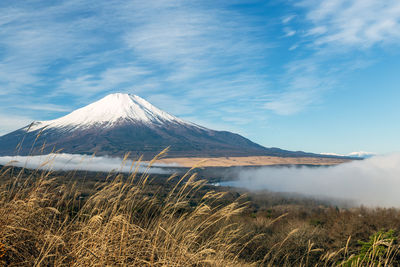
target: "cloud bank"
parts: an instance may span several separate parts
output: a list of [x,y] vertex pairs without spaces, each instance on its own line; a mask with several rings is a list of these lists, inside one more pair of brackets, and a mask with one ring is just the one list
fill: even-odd
[[[62,153],[64,154],[54,154],[38,156],[8,156],[0,157],[0,165],[10,165],[18,167],[25,167],[31,169],[39,169],[59,171],[64,171],[79,170],[101,172],[109,172],[114,171],[128,173],[135,169],[138,166],[131,160],[127,160],[125,163],[122,158],[102,157],[95,157],[87,155],[69,154]],[[174,171],[168,168],[178,167],[175,165],[159,164],[155,164],[147,171],[148,173],[169,174],[173,173]],[[141,163],[138,168],[138,172],[145,172],[149,165],[145,163]]]
[[277,168],[265,167],[259,169],[241,170],[238,175],[239,179],[234,185],[253,190],[261,190],[266,189],[279,192],[292,192],[309,195],[343,199],[355,201],[355,203],[370,206],[400,207],[400,196],[399,192],[400,184],[400,153],[374,157],[360,161],[355,161],[331,167],[281,167]]

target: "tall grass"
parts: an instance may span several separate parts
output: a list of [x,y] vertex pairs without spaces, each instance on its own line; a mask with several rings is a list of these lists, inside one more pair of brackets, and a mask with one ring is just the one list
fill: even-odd
[[[190,171],[181,177],[172,176],[168,179],[174,184],[168,191],[152,186],[152,177],[146,172],[139,174],[136,167],[129,175],[111,174],[102,182],[97,184],[92,194],[85,199],[81,199],[77,182],[56,183],[53,172],[36,170],[30,173],[23,169],[16,172],[12,167],[6,167],[0,171],[0,177],[3,181],[0,186],[0,264],[11,266],[259,266],[290,266],[331,265],[354,266],[390,266],[398,251],[397,245],[381,236],[377,236],[370,248],[361,255],[349,250],[347,241],[346,247],[338,251],[323,251],[308,240],[305,245],[306,249],[300,254],[287,250],[286,243],[293,239],[299,239],[303,229],[294,228],[272,246],[266,249],[260,246],[253,247],[266,237],[249,230],[245,221],[238,219],[247,206],[246,202],[239,198],[229,203],[223,201],[225,193],[216,191],[201,191],[206,181],[200,180]],[[260,222],[265,225],[278,223],[282,216],[276,219]],[[260,258],[253,256],[260,253],[264,256]],[[196,202],[192,201],[196,195]]]
[[[50,171],[37,171],[25,178],[23,169],[9,181],[1,186],[0,201],[0,240],[4,253],[0,253],[2,263],[12,266],[27,265],[31,266],[56,265],[96,266],[115,265],[160,266],[227,265],[243,265],[235,252],[240,251],[240,226],[229,222],[231,217],[240,213],[245,206],[236,201],[227,205],[212,205],[224,195],[218,192],[209,192],[203,195],[201,201],[194,207],[189,206],[190,197],[204,185],[205,181],[197,180],[195,174],[186,173],[164,197],[157,197],[157,191],[151,196],[146,195],[151,178],[147,173],[140,174],[135,170],[127,177],[119,174],[98,185],[95,193],[82,203],[77,195],[76,184],[55,185]],[[2,170],[2,177],[13,169],[9,168]]]

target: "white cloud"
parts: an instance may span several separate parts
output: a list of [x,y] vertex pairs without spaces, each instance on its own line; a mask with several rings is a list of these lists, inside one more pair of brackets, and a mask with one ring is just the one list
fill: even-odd
[[253,96],[266,88],[267,84],[265,77],[257,71],[258,66],[265,63],[266,51],[269,47],[268,43],[259,41],[267,33],[263,33],[261,28],[251,27],[252,19],[227,9],[221,3],[219,9],[212,8],[187,2],[180,2],[179,7],[154,9],[151,3],[139,5],[140,13],[133,4],[129,12],[141,14],[132,30],[124,35],[124,39],[127,45],[139,59],[149,62],[162,69],[165,76],[161,77],[163,83],[163,87],[170,86],[170,92],[176,90],[187,97],[195,107],[200,101],[225,102],[227,97],[233,98],[238,96]]
[[291,115],[302,111],[312,105],[314,105],[320,101],[323,93],[332,88],[335,83],[331,73],[325,70],[322,71],[320,61],[314,57],[310,57],[309,59],[294,61],[290,62],[287,66],[280,85],[279,91],[275,93],[271,93],[271,95],[264,105],[265,109],[270,110],[279,115]]
[[29,124],[34,120],[32,119],[27,117],[14,115],[8,114],[0,114],[0,136],[1,136],[15,130],[23,127]]
[[[279,78],[277,83],[269,82],[275,78],[266,76],[270,64],[268,58],[272,45],[269,29],[274,25],[265,23],[265,17],[246,14],[231,8],[230,3],[210,1],[101,1],[94,6],[83,0],[72,0],[45,5],[33,0],[29,5],[22,2],[1,6],[0,31],[0,95],[16,95],[29,91],[30,95],[47,90],[46,94],[37,95],[49,102],[56,96],[67,94],[72,96],[69,100],[75,104],[87,103],[100,95],[113,91],[133,92],[157,100],[162,95],[180,95],[186,99],[182,106],[170,108],[171,112],[194,117],[205,105],[216,111],[215,118],[224,117],[236,124],[245,123],[243,115],[258,109],[261,115],[267,109],[279,114],[295,114],[320,101],[322,93],[331,88],[331,78],[317,70],[295,72],[288,70]],[[287,36],[296,36],[296,43],[288,48],[294,53],[300,50],[305,42],[298,38],[312,39],[315,49],[326,44],[353,44],[357,47],[363,39],[365,46],[398,40],[398,21],[399,5],[393,0],[380,2],[371,0],[343,1],[335,0],[327,1],[305,0],[300,4],[308,10],[306,19],[310,26],[305,31],[292,24],[301,20],[300,15],[289,14],[277,18]],[[218,109],[233,100],[237,101],[242,107],[237,119],[233,113],[227,116]],[[321,67],[320,62],[313,62],[317,55],[307,61],[313,66]],[[264,98],[270,96],[265,103],[252,101],[255,97]],[[42,110],[57,111],[57,107],[43,106]],[[298,64],[297,59],[288,65]]]
[[272,191],[285,192],[294,192],[314,196],[318,196],[343,199],[355,201],[356,204],[361,204],[374,206],[378,205],[390,207],[400,207],[400,196],[398,192],[400,185],[400,154],[391,154],[343,164],[331,167],[303,167],[299,168],[293,167],[266,167],[255,170],[242,170],[239,174],[239,179],[236,185],[247,188],[251,190],[260,190],[267,189]]
[[[82,22],[79,20],[69,21],[69,23],[63,23],[61,19],[57,19],[57,16],[63,15],[61,11],[64,6],[60,5],[57,10],[54,6],[37,8],[33,7],[38,3],[33,2],[31,7],[24,6],[22,3],[6,7],[1,7],[1,13],[6,15],[0,22],[2,30],[0,33],[0,45],[3,49],[3,53],[0,59],[0,75],[2,88],[7,88],[7,93],[22,91],[29,87],[32,92],[33,88],[41,84],[47,78],[43,74],[50,69],[53,63],[58,60],[65,60],[73,58],[86,50],[94,43],[93,36],[87,37],[82,30]],[[84,22],[88,25],[88,21]]]
[[[264,108],[280,115],[290,115],[298,113],[314,105],[318,105],[323,99],[323,95],[334,87],[345,73],[370,66],[372,61],[363,57],[338,57],[339,54],[350,53],[349,49],[365,49],[378,44],[400,42],[400,1],[358,0],[353,1],[343,0],[328,0],[324,1],[312,0],[305,0],[295,5],[306,9],[306,15],[303,19],[306,23],[296,24],[307,28],[298,31],[305,33],[299,34],[291,29],[290,20],[284,21],[283,30],[287,37],[295,35],[302,39],[289,47],[289,51],[304,49],[308,50],[302,60],[297,59],[290,62],[282,76],[281,82],[275,85],[275,91],[269,93],[270,98],[264,103]],[[328,63],[332,60],[336,61],[334,65]]]
[[[314,103],[316,98],[319,97],[319,92],[315,92],[312,88],[305,88],[298,90],[293,90],[289,89],[288,91],[275,95],[272,100],[269,101],[264,105],[265,109],[270,110],[277,114],[282,115],[292,115],[300,112],[313,103]],[[314,83],[314,81],[310,79],[310,83]]]
[[[62,154],[53,154],[37,156],[4,156],[0,157],[0,165],[10,165],[18,167],[24,167],[32,169],[39,169],[60,171],[81,170],[100,172],[106,172],[115,171],[129,173],[137,167],[136,163],[130,159],[124,162],[122,158],[100,157],[88,155],[68,154],[60,153]],[[169,168],[178,167],[173,164],[154,164],[148,173],[171,174],[175,171],[170,169]],[[140,173],[146,171],[148,164],[144,163],[141,163],[138,169]]]
[[286,37],[291,37],[295,35],[296,33],[296,31],[290,28],[286,27],[284,28],[285,36]]
[[[118,91],[135,93],[147,98],[160,99],[160,95],[179,95],[187,101],[169,109],[174,113],[195,116],[206,105],[216,111],[227,102],[236,99],[246,101],[262,94],[269,85],[268,79],[260,68],[266,69],[268,62],[267,58],[271,44],[267,41],[268,27],[261,16],[248,15],[230,7],[232,2],[160,1],[101,1],[95,5],[89,5],[85,0],[70,0],[45,5],[39,1],[32,1],[29,5],[21,2],[10,5],[0,5],[1,17],[0,47],[4,48],[0,57],[0,95],[21,96],[28,91],[30,96],[24,98],[36,103],[51,102],[65,96],[72,108],[85,104],[107,93]],[[40,111],[63,111],[55,106],[42,106]],[[38,105],[31,105],[30,116],[37,116]],[[36,119],[47,119],[49,115],[43,112]],[[1,100],[4,104],[3,109],[14,107]],[[254,110],[254,106],[248,106],[248,111]]]
[[287,16],[282,19],[282,23],[285,24],[286,24],[292,21],[296,16],[294,15],[289,15]]
[[[289,62],[279,81],[275,86],[275,90],[269,93],[264,108],[280,115],[290,115],[298,113],[322,102],[324,94],[340,83],[341,77],[347,73],[360,69],[369,67],[373,61],[365,56],[353,53],[354,50],[366,49],[376,45],[391,44],[398,44],[400,40],[400,2],[396,0],[383,1],[377,0],[327,0],[323,1],[315,0],[304,0],[294,5],[303,8],[306,12],[305,17],[299,17],[296,21],[303,19],[303,23],[296,24],[297,28],[304,27],[296,32],[292,28],[291,19],[284,20],[282,26],[286,37],[296,35],[296,43],[289,46],[289,51],[297,50],[306,51],[301,60],[296,59]],[[347,52],[349,56],[340,56]],[[331,64],[332,60],[336,64]]]
[[388,0],[384,1],[378,0],[356,0],[352,1],[346,0],[329,0],[325,1],[311,0],[304,0],[300,5],[308,9],[306,19],[313,25],[307,34],[314,36],[314,44],[318,46],[325,45],[335,46],[339,45],[347,47],[360,48],[360,47],[367,48],[378,44],[393,43],[397,43],[400,39],[400,2],[396,0]]
[[307,32],[307,35],[319,35],[323,34],[327,32],[327,28],[324,26],[317,26],[311,29]]
[[72,109],[61,106],[52,104],[43,103],[45,104],[35,104],[27,103],[23,105],[14,105],[13,108],[18,108],[28,110],[47,111],[61,112],[65,112],[72,111],[70,110]]
[[168,112],[177,116],[185,115],[186,114],[190,114],[194,112],[194,109],[190,102],[186,97],[182,96],[174,96],[166,94],[152,94],[151,96],[147,98],[147,100],[156,106]]
[[[71,79],[66,79],[62,81],[58,89],[53,93],[56,95],[61,93],[81,96],[89,96],[101,92],[113,90],[124,91],[132,87],[132,81],[138,80],[143,80],[146,75],[150,74],[150,72],[143,68],[135,66],[126,66],[124,67],[111,67],[106,69],[97,75],[93,74],[87,74]],[[140,86],[140,83],[136,84]],[[79,88],[79,90],[75,89]]]

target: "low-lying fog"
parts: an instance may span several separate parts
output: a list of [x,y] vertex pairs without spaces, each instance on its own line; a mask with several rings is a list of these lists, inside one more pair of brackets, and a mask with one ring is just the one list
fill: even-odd
[[355,161],[335,166],[327,167],[263,167],[256,169],[240,169],[236,175],[237,179],[232,185],[245,188],[251,190],[267,190],[279,192],[291,192],[314,196],[322,196],[330,198],[335,198],[353,200],[357,204],[361,204],[373,206],[400,207],[400,153],[383,156],[376,156],[365,160]]
[[[62,154],[54,154],[38,156],[8,156],[0,157],[0,165],[10,165],[18,167],[23,167],[33,169],[40,169],[64,171],[75,170],[80,170],[100,172],[108,172],[112,171],[125,172],[130,172],[137,167],[131,159],[124,162],[122,158],[103,157],[86,155],[70,154]],[[174,173],[167,168],[171,167],[176,167],[176,165],[155,164],[148,171],[149,173],[166,174]],[[146,163],[140,163],[138,169],[139,173],[146,170],[148,166]]]
[[[224,184],[244,188],[251,190],[265,190],[279,192],[286,192],[319,197],[350,200],[354,203],[372,206],[400,207],[400,153],[383,156],[376,156],[371,158],[329,167],[272,167],[242,168],[236,167],[230,168],[228,172],[224,171],[224,176],[214,172],[213,176],[217,175],[225,180],[235,180]],[[24,156],[0,157],[0,165],[10,165],[35,169],[39,167],[43,169],[62,170],[83,170],[108,172],[112,171],[129,172],[135,167],[130,159],[123,164],[123,159],[107,157],[97,157],[68,154],[51,155],[22,157]],[[149,171],[150,173],[169,174],[176,172],[176,165],[158,165],[153,166]],[[143,172],[147,167],[146,163],[142,163],[139,168],[139,172]]]

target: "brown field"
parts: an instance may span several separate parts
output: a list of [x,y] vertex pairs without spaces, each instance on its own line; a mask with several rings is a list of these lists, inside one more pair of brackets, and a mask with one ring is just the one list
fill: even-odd
[[134,171],[128,174],[114,173],[56,172],[7,167],[0,168],[0,266],[197,266],[201,267],[234,266],[400,266],[400,210],[394,209],[356,207],[342,208],[323,203],[313,199],[299,198],[266,192],[247,194],[221,187],[214,187],[191,171],[183,175],[152,175]]
[[243,166],[252,166],[275,165],[335,165],[351,161],[350,159],[327,158],[305,157],[284,157],[262,156],[252,156],[248,157],[227,157],[205,158],[168,158],[159,160],[155,163],[164,164],[176,164],[183,167],[191,167],[195,165],[199,165],[205,167],[220,167]]

